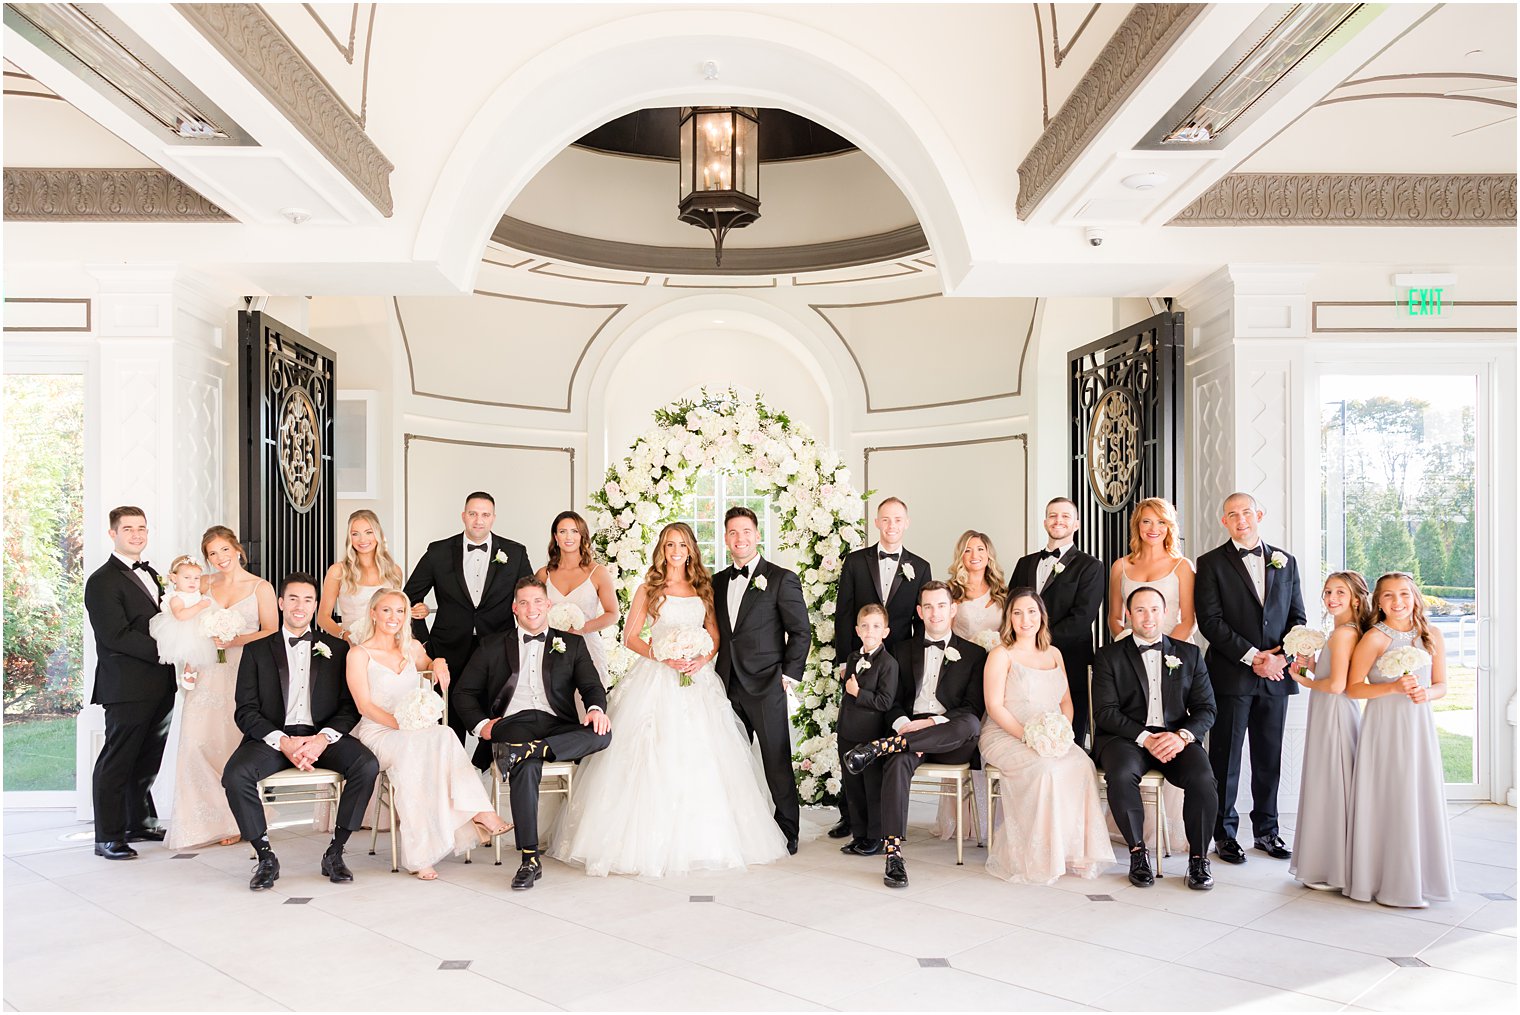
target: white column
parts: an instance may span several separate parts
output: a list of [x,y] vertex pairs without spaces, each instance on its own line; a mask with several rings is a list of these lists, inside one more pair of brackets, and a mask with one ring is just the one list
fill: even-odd
[[[1317,512],[1319,491],[1314,418],[1308,390],[1308,284],[1314,268],[1302,265],[1227,265],[1180,296],[1177,302],[1186,315],[1187,341],[1186,495],[1181,510],[1186,552],[1193,559],[1227,539],[1219,521],[1223,498],[1238,490],[1254,494],[1265,514],[1261,528],[1264,541],[1287,548],[1298,560],[1310,621],[1318,617],[1319,559]],[[1283,813],[1296,811],[1307,713],[1307,694],[1290,697],[1284,740],[1279,806]],[[1250,805],[1248,759],[1243,761],[1236,807],[1247,829]]]

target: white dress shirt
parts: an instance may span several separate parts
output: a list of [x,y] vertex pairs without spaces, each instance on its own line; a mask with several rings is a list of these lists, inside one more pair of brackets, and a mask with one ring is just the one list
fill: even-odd
[[1073,541],[1068,541],[1058,546],[1050,546],[1046,548],[1059,551],[1060,556],[1056,557],[1043,556],[1037,565],[1037,574],[1036,591],[1043,591],[1046,584],[1054,573],[1055,565],[1065,557],[1073,545]]
[[882,604],[885,605],[891,594],[893,582],[904,557],[904,549],[899,545],[897,559],[888,558],[884,559],[879,556],[882,549],[879,543],[873,548],[878,555],[876,561],[879,571],[881,590]]
[[462,544],[464,548],[463,569],[466,586],[473,604],[479,606],[492,553],[493,536],[489,534],[484,538],[485,550],[468,550],[472,542],[467,535],[462,537]]
[[[150,575],[146,569],[136,569],[129,572],[137,578],[155,600],[159,598],[159,589],[155,584],[154,578]],[[134,562],[118,552],[113,551],[113,556],[131,568]]]
[[[1259,541],[1257,547],[1261,550],[1261,554],[1250,554],[1240,558],[1251,577],[1258,600],[1265,604],[1265,587],[1266,543]],[[1242,663],[1250,665],[1258,653],[1258,649],[1252,646],[1241,658]],[[1244,544],[1232,539],[1232,546],[1237,554],[1240,550],[1249,549]]]
[[[282,626],[276,636],[281,639],[280,646],[286,653],[289,677],[284,724],[286,728],[297,725],[313,725],[310,671],[313,642],[311,628],[300,635]],[[267,735],[264,742],[276,750],[280,750],[280,740],[287,735],[280,729]],[[336,742],[342,735],[328,726],[320,730],[330,743]],[[301,638],[294,646],[289,643],[292,637]]]
[[547,647],[547,627],[544,632],[544,640],[538,640],[523,630],[516,633],[519,643],[519,676],[512,698],[507,704],[504,716],[510,716],[520,712],[531,710],[553,713],[547,694],[543,674],[544,653]]
[[748,575],[731,574],[726,595],[726,602],[731,630],[736,626],[740,605],[761,561],[760,555],[756,554],[748,563],[749,570]]
[[[937,687],[944,661],[944,651],[933,645],[924,648],[923,678],[918,692],[913,702],[912,711],[914,715],[931,716],[935,724],[947,723],[944,706],[937,697]],[[901,717],[893,723],[894,732],[900,731],[901,727],[912,721],[910,717]],[[948,645],[951,635],[947,633],[944,638]]]
[[1148,684],[1147,712],[1145,724],[1148,728],[1135,739],[1137,744],[1144,748],[1146,739],[1152,735],[1151,728],[1164,728],[1164,713],[1162,685],[1162,657],[1163,653],[1160,649],[1160,638],[1155,642],[1140,642],[1136,636],[1135,646],[1137,650],[1145,648],[1148,644],[1158,644],[1158,651],[1140,651],[1143,668],[1146,673]]

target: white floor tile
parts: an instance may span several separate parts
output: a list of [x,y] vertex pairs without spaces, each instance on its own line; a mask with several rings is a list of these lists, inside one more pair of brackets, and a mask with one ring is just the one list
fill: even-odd
[[1512,984],[1437,968],[1400,968],[1390,977],[1384,980],[1357,999],[1357,1006],[1380,1011],[1513,1011],[1516,1001],[1516,987]]
[[1443,935],[1448,929],[1444,925],[1423,921],[1401,918],[1372,903],[1367,903],[1358,908],[1328,905],[1309,899],[1299,899],[1275,910],[1250,924],[1250,929],[1269,934],[1349,949],[1383,957],[1415,955]]
[[[772,982],[783,986],[788,992],[823,1005],[836,1006],[842,998],[892,978],[903,976],[920,967],[916,959],[884,947],[875,940],[857,941],[803,929],[756,945],[743,944],[734,949],[705,959],[702,964],[754,982]],[[862,929],[874,939],[892,936],[893,927],[867,923]]]
[[505,925],[498,934],[471,925],[477,941],[470,970],[561,1007],[588,996],[622,988],[677,969],[694,966],[686,960],[592,930],[579,929],[547,941],[510,933]]
[[1349,1002],[1393,973],[1397,967],[1385,957],[1243,928],[1181,958],[1179,964],[1272,987],[1345,1003]]
[[905,975],[850,994],[837,1003],[836,1007],[848,1011],[1056,1011],[1091,1010],[1082,1005],[953,968],[922,968]]
[[1464,891],[1480,893],[1491,892],[1509,892],[1509,887],[1516,883],[1515,869],[1512,865],[1502,866],[1479,863],[1463,860],[1454,860],[1457,886]]
[[[1083,894],[1059,890],[1049,886],[1021,885],[972,877],[932,888],[916,896],[916,900],[921,903],[1019,926],[1028,926],[1048,916],[1071,909],[1092,904]],[[1091,891],[1095,894],[1107,893],[1111,887],[1090,882]]]
[[1008,924],[950,911],[903,898],[863,914],[844,912],[815,925],[817,930],[855,941],[867,933],[879,946],[916,958],[948,957],[1001,937],[1016,929]]
[[1451,836],[1453,859],[1503,868],[1511,871],[1515,870],[1516,848],[1514,840],[1505,841],[1476,835],[1466,834],[1454,827]]
[[1455,928],[1417,955],[1429,965],[1455,972],[1463,973],[1516,984],[1516,945],[1513,939],[1505,936]]
[[[1118,902],[1104,902],[1059,913],[1032,924],[1032,929],[1154,958],[1169,960],[1175,959],[1222,937],[1231,931],[1230,925],[1186,916],[1181,916]],[[1187,892],[1181,882],[1164,882],[1148,891]]]
[[566,1006],[570,1010],[603,1011],[710,1011],[720,1006],[727,1011],[777,1011],[826,1010],[820,1006],[780,990],[776,990],[717,970],[693,965],[666,972],[656,977],[581,998]]
[[1152,975],[1164,964],[1161,960],[1082,941],[1075,941],[1036,931],[1019,929],[991,943],[957,954],[951,961],[955,968],[965,970],[1046,995],[1088,1004],[1132,981]]
[[1168,877],[1145,889],[1126,884],[1123,888],[1111,892],[1115,900],[1126,904],[1178,915],[1194,917],[1241,927],[1288,903],[1292,897],[1276,892],[1264,892],[1251,888],[1219,883],[1211,891],[1175,890],[1186,886],[1180,877],[1174,881]]
[[1098,1002],[1098,1006],[1112,1011],[1216,1011],[1224,1009],[1278,1011],[1336,1011],[1342,1006],[1338,1003],[1315,997],[1278,990],[1235,978],[1177,965],[1166,965],[1152,975],[1141,978],[1108,994]]
[[1463,921],[1461,926],[1466,929],[1483,931],[1515,938],[1517,925],[1517,904],[1514,899],[1490,902]]
[[771,939],[795,933],[795,925],[768,917],[714,904],[688,901],[654,911],[607,921],[595,920],[595,928],[604,933],[693,961],[699,961],[742,945],[757,946]]

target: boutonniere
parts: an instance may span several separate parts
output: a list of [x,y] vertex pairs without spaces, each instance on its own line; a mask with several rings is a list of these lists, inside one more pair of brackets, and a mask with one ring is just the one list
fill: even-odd
[[497,550],[493,558],[496,563],[501,564],[506,564],[508,561],[508,557],[504,550]]
[[332,656],[332,652],[329,646],[325,642],[318,641],[314,643],[312,650],[314,654],[323,659],[330,659]]
[[1268,565],[1276,569],[1281,569],[1285,567],[1287,562],[1287,557],[1282,551],[1273,551]]
[[914,569],[911,563],[904,562],[901,566],[902,572],[907,579],[907,580],[912,581],[916,578]]
[[552,642],[551,649],[552,652],[562,654],[566,651],[566,646],[563,638],[555,637]]
[[1169,670],[1174,670],[1180,667],[1181,663],[1180,659],[1175,655],[1167,654],[1164,658],[1165,667]]
[[166,590],[168,587],[167,579],[162,575],[157,575],[156,580],[161,590]]
[[1053,566],[1052,573],[1055,574],[1063,573],[1066,568],[1065,564],[1058,560]]
[[863,657],[856,663],[855,672],[858,674],[868,670],[872,667],[869,661]]
[[761,575],[757,575],[751,583],[752,587],[761,591],[763,591],[768,587],[768,582],[765,576]]
[[951,662],[955,662],[961,660],[961,653],[952,645],[947,645],[943,653],[944,658]]

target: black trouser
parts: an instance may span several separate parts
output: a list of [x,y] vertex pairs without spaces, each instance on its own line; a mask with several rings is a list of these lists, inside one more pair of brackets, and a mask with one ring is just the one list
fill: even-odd
[[883,836],[881,824],[881,807],[882,765],[871,764],[860,775],[853,775],[843,766],[844,755],[851,749],[866,741],[840,739],[839,746],[842,791],[841,798],[841,811],[850,823],[851,833],[854,839],[880,840]]
[[[605,749],[611,742],[611,732],[599,734],[586,725],[536,710],[526,710],[498,720],[492,728],[491,745],[498,758],[507,750],[508,744],[544,740],[552,761],[575,761]],[[524,760],[509,770],[500,762],[497,768],[506,773],[517,849],[538,849],[538,808],[543,764],[546,759],[540,753]]]
[[1237,838],[1238,818],[1235,805],[1239,784],[1240,767],[1245,741],[1249,734],[1250,750],[1252,810],[1250,814],[1254,837],[1265,838],[1279,835],[1278,799],[1283,737],[1288,700],[1286,696],[1253,695],[1249,696],[1216,695],[1217,716],[1209,736],[1209,755],[1218,789],[1217,817],[1213,832],[1215,840]]
[[92,776],[95,842],[123,841],[129,833],[145,830],[156,823],[156,810],[151,797],[151,789],[159,770],[170,726],[175,695],[172,682],[165,694],[156,699],[105,704],[104,743]]
[[[222,783],[242,838],[250,842],[264,836],[267,830],[264,807],[257,789],[258,781],[293,766],[287,757],[261,740],[245,739],[234,752],[224,768]],[[324,749],[315,767],[340,774],[344,780],[334,824],[351,832],[362,828],[364,813],[379,773],[379,764],[373,754],[352,735],[345,735]],[[319,731],[313,726],[295,725],[284,729],[289,736],[311,736]]]
[[740,685],[738,677],[730,678],[728,696],[746,731],[759,745],[762,765],[774,807],[774,820],[789,842],[798,839],[800,827],[800,802],[792,766],[792,748],[785,693],[778,678],[774,687],[759,695],[753,695]]
[[908,807],[912,777],[918,766],[925,763],[948,764],[962,764],[971,762],[977,754],[981,725],[980,717],[962,713],[944,723],[931,726],[906,735],[908,746],[906,751],[889,755],[877,763],[883,768],[880,796],[881,824],[884,835],[902,837],[906,835]]
[[1090,705],[1089,698],[1089,667],[1085,664],[1068,666],[1067,673],[1068,686],[1073,706],[1073,716],[1071,721],[1074,737],[1074,741],[1078,748],[1085,750],[1089,749],[1086,738],[1089,728]]
[[1213,773],[1202,745],[1191,743],[1165,764],[1136,743],[1117,738],[1104,745],[1098,761],[1105,774],[1109,807],[1120,833],[1131,847],[1144,844],[1144,811],[1139,789],[1140,779],[1151,769],[1159,770],[1166,781],[1182,789],[1184,794],[1184,825],[1191,856],[1205,856],[1218,802]]

